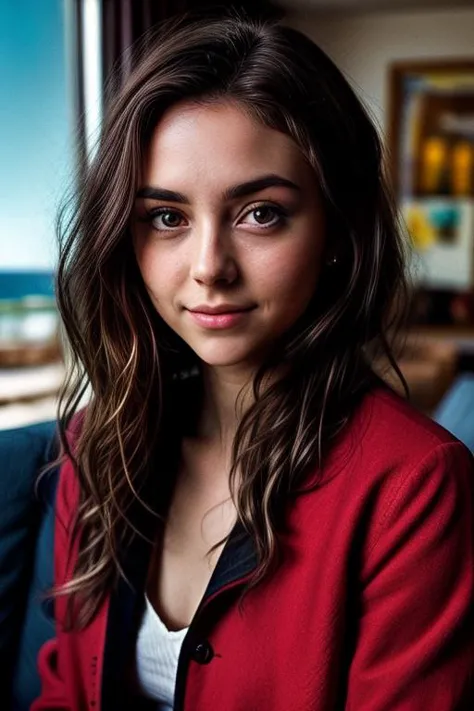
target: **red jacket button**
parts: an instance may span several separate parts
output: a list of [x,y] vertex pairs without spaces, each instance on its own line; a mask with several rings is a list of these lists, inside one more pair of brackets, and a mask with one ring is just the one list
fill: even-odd
[[214,655],[214,652],[211,646],[207,641],[197,643],[191,655],[193,660],[200,664],[208,664],[212,659]]

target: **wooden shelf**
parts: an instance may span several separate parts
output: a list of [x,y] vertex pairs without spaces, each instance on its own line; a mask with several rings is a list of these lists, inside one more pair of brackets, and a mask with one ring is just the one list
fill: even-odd
[[465,353],[474,354],[474,326],[470,327],[450,326],[426,326],[421,326],[413,327],[410,331],[410,337],[417,339],[436,341],[442,341],[455,346],[457,350]]

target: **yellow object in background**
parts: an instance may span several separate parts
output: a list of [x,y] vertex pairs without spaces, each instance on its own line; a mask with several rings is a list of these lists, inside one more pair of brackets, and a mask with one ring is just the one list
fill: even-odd
[[468,196],[474,192],[474,148],[473,144],[466,140],[459,140],[454,146],[452,150],[451,162],[452,168],[451,172],[452,190],[453,194],[460,196]]
[[423,209],[416,207],[409,207],[405,213],[405,219],[407,227],[415,248],[419,251],[425,251],[436,242],[437,237],[437,233]]
[[436,135],[425,140],[421,150],[421,167],[420,186],[423,193],[432,194],[443,192],[445,187],[446,177],[448,169],[448,146],[446,140]]

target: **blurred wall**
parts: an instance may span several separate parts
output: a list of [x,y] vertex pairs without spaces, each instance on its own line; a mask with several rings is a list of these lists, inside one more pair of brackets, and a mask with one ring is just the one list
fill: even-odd
[[292,25],[312,37],[331,57],[352,81],[380,127],[385,130],[388,100],[386,78],[387,68],[390,62],[398,60],[419,60],[444,57],[461,58],[474,58],[474,9],[452,9],[440,11],[430,11],[368,12],[360,14],[345,13],[341,9],[337,14],[321,14],[309,11],[296,13],[289,19]]
[[67,82],[68,77],[65,43],[65,14],[66,0],[0,0],[0,155],[0,270],[49,270],[54,264],[56,253],[54,231],[55,212],[72,168],[72,140],[70,127],[72,120]]

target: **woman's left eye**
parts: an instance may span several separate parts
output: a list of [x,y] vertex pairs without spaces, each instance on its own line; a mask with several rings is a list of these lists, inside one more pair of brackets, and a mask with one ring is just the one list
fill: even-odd
[[282,208],[272,205],[260,205],[253,208],[245,214],[241,222],[252,225],[267,228],[282,224],[287,216],[285,212]]

